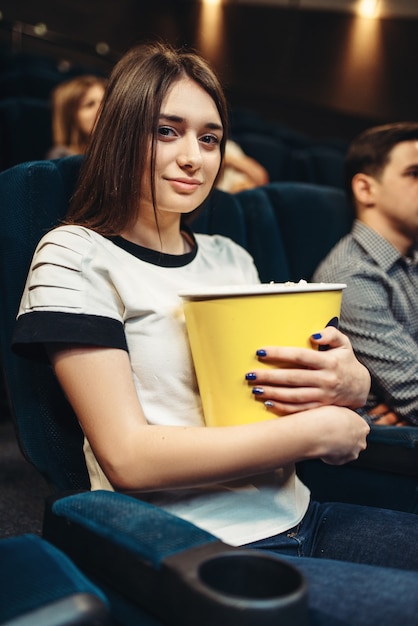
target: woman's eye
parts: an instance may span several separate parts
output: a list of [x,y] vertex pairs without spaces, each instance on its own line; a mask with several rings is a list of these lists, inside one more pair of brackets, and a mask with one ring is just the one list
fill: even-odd
[[158,128],[158,135],[163,138],[167,137],[167,138],[175,136],[175,130],[169,127],[163,126]]
[[215,146],[219,144],[220,142],[219,138],[215,135],[209,134],[201,137],[201,141],[206,144]]

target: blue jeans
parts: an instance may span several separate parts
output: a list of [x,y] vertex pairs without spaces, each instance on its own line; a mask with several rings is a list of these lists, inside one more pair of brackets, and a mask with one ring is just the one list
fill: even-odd
[[322,503],[312,502],[305,517],[297,527],[276,536],[252,543],[248,547],[271,551],[292,562],[304,575],[308,583],[311,626],[391,626],[398,624],[405,626],[416,626],[418,622],[418,516],[397,511],[339,503]]

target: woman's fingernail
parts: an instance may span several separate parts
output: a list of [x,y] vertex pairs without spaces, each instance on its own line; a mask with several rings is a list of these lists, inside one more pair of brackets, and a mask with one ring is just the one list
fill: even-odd
[[312,334],[313,339],[318,340],[322,338],[322,334],[320,333],[314,333],[316,334]]
[[252,372],[245,374],[245,376],[246,380],[251,381],[257,380],[256,379],[256,374]]
[[274,407],[274,403],[273,402],[268,400],[264,402],[264,406],[267,408],[271,408]]
[[262,349],[260,349],[256,351],[256,355],[260,357],[264,357],[268,355],[267,354],[266,350]]
[[260,395],[264,393],[264,389],[260,387],[253,387],[252,389],[252,393],[258,395]]

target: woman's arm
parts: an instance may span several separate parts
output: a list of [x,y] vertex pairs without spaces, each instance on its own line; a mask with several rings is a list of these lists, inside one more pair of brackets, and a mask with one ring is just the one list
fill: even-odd
[[229,166],[246,175],[255,186],[259,186],[267,184],[269,181],[269,177],[266,169],[254,159],[244,154],[240,155],[231,154],[227,154],[225,160],[225,166]]
[[[230,480],[267,471],[298,460],[321,457],[329,462],[340,464],[356,458],[365,445],[368,427],[362,418],[347,408],[323,407],[291,416],[243,426],[211,428],[148,425],[137,396],[128,355],[124,350],[90,347],[67,347],[53,346],[49,351],[52,363],[59,381],[75,411],[97,459],[112,485],[118,490],[154,490],[199,485]],[[165,393],[163,389],[155,392]]]

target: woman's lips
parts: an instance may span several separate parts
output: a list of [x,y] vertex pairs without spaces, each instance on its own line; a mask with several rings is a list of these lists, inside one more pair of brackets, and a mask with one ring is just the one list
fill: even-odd
[[169,179],[171,186],[177,191],[189,193],[193,192],[202,184],[200,180],[194,179],[189,179],[178,178],[174,179]]

